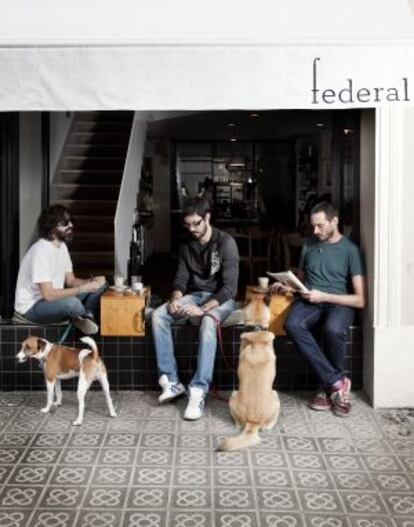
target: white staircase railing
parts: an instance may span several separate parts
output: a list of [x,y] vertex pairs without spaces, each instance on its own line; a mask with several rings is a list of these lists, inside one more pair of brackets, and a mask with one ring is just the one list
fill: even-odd
[[[127,264],[129,256],[129,246],[132,234],[133,214],[137,204],[137,195],[138,191],[146,137],[148,117],[148,113],[137,111],[134,116],[122,181],[120,189],[114,223],[115,273],[127,277]],[[113,277],[107,277],[111,283]]]

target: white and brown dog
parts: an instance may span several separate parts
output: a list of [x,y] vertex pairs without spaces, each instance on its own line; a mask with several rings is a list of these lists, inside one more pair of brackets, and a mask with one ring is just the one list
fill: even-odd
[[[80,425],[83,420],[86,393],[93,381],[98,380],[102,386],[111,417],[117,417],[110,394],[106,368],[99,355],[97,345],[91,337],[84,337],[80,339],[92,349],[77,349],[51,343],[44,339],[34,336],[29,336],[22,344],[21,349],[16,357],[19,362],[24,362],[28,359],[32,358],[36,359],[44,365],[44,370],[47,387],[47,405],[40,411],[47,414],[53,406],[61,406],[62,400],[61,379],[67,379],[79,376],[77,391],[78,403],[78,417],[72,424]],[[56,401],[53,400],[56,392]]]
[[227,438],[218,445],[218,450],[227,451],[242,449],[260,442],[259,429],[272,429],[276,424],[279,416],[280,406],[278,393],[272,388],[276,373],[276,358],[273,347],[274,334],[267,331],[258,331],[256,332],[246,332],[241,335],[241,339],[238,370],[239,389],[233,392],[229,400],[230,412],[236,424],[244,428],[238,436]]

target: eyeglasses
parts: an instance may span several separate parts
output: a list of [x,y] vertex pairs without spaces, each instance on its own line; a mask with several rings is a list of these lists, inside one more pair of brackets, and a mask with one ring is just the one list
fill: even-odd
[[185,229],[189,229],[193,227],[197,228],[198,227],[199,227],[204,220],[204,218],[199,219],[201,220],[190,222],[191,223],[185,222],[183,222],[183,226]]
[[65,218],[59,221],[57,224],[58,227],[66,227],[70,225],[71,224],[73,225],[71,218],[69,217],[70,218]]

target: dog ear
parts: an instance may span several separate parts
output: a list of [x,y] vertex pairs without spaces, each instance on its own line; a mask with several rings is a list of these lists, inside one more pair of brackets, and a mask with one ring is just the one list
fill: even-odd
[[263,298],[264,303],[268,306],[270,306],[271,300],[271,296],[270,294],[266,294]]
[[48,342],[46,340],[39,337],[37,343],[38,349],[39,351],[43,351],[45,348]]

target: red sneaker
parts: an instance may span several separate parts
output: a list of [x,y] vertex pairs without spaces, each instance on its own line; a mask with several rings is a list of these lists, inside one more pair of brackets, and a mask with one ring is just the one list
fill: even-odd
[[309,402],[309,407],[314,410],[319,411],[326,411],[331,410],[332,403],[331,398],[329,393],[321,387]]
[[351,410],[350,393],[351,387],[351,383],[350,378],[344,377],[340,386],[339,389],[333,390],[331,397],[332,403],[332,411],[336,416],[341,417],[349,417]]

